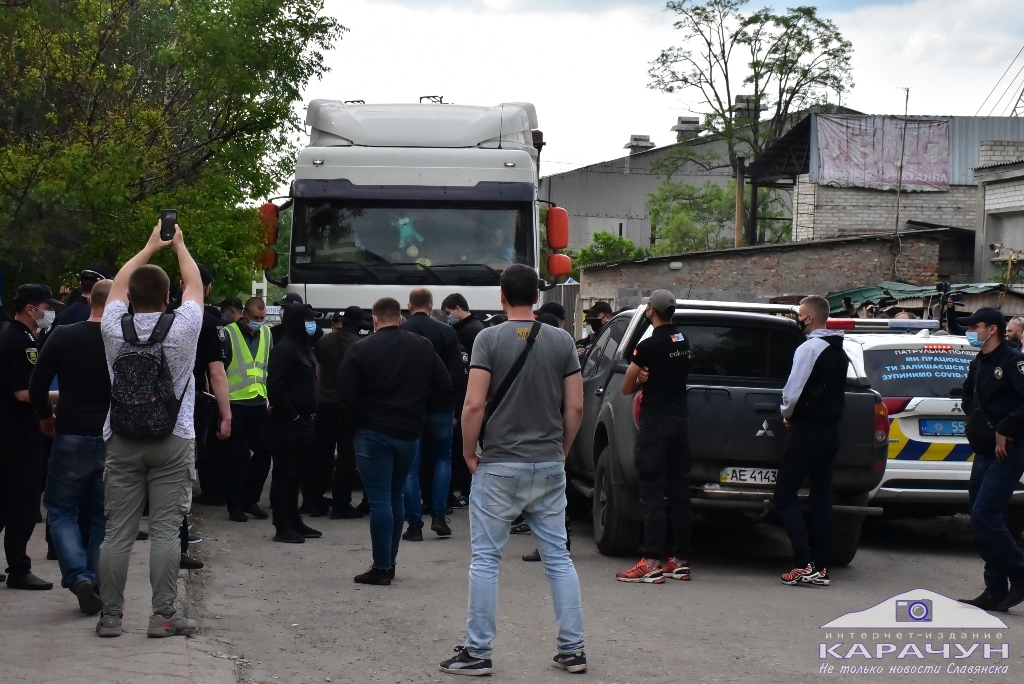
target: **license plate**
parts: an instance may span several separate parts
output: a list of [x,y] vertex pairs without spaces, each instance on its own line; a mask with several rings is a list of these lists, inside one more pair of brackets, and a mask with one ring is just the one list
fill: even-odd
[[919,419],[919,431],[922,436],[965,436],[965,428],[966,420]]
[[777,477],[777,470],[773,469],[732,467],[721,470],[720,482],[723,484],[742,484],[775,485]]

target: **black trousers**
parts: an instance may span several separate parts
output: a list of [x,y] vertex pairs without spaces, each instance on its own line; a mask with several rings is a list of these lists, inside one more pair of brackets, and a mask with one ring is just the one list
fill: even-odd
[[231,437],[227,446],[229,457],[225,491],[225,499],[229,510],[241,509],[259,502],[271,468],[272,454],[270,427],[270,416],[265,405],[246,405],[232,402],[232,428]]
[[300,491],[310,455],[315,443],[315,433],[313,417],[301,418],[295,421],[287,421],[272,417],[269,422],[273,445],[273,471],[270,494],[274,526],[279,530],[288,529],[300,523],[301,519],[298,512]]
[[222,501],[225,497],[227,455],[229,453],[225,447],[230,441],[221,441],[216,437],[216,433],[219,428],[219,414],[211,417],[204,412],[197,412],[195,422],[196,436],[197,468],[200,487],[204,501]]
[[[688,418],[684,416],[642,416],[634,453],[639,477],[639,491],[644,530],[643,557],[664,560],[671,556],[683,560],[690,560],[692,513],[688,486],[688,475],[691,465],[688,435]],[[671,539],[669,539],[669,522],[671,522]]]
[[41,521],[40,511],[42,484],[45,473],[43,446],[43,437],[36,421],[17,425],[6,421],[0,427],[0,461],[0,530],[5,533],[4,542],[7,564],[6,574],[17,576],[27,574],[31,569],[31,561],[27,554],[27,546],[37,523]]
[[[793,422],[789,432],[782,463],[779,469],[773,499],[777,513],[790,539],[793,549],[795,567],[803,567],[812,562],[819,568],[826,568],[831,554],[832,536],[832,511],[831,490],[833,463],[839,447],[838,425],[801,422]],[[800,510],[797,494],[805,479],[809,479],[811,535]]]
[[453,430],[452,451],[452,470],[450,490],[451,495],[457,489],[463,497],[469,498],[471,490],[472,476],[463,457],[463,447],[462,428],[461,417],[458,423]]
[[351,505],[351,495],[357,479],[353,441],[354,429],[335,403],[319,403],[315,424],[315,444],[302,488],[303,504],[312,506],[322,503],[329,483],[332,483],[333,500],[336,511]]

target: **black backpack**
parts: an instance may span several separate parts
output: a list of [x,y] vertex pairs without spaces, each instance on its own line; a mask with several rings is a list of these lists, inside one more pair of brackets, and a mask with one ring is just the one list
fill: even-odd
[[172,375],[167,363],[162,344],[172,325],[175,314],[162,314],[146,343],[140,342],[132,315],[127,314],[120,319],[124,342],[112,365],[110,424],[112,432],[127,439],[144,439],[165,437],[173,431],[184,395],[177,397],[174,392]]

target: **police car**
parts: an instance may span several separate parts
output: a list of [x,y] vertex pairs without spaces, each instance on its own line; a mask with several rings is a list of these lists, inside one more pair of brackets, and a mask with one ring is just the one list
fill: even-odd
[[[871,388],[881,394],[890,416],[888,460],[882,481],[871,494],[870,505],[883,507],[887,515],[906,515],[922,517],[968,512],[968,489],[973,453],[965,435],[966,416],[962,406],[962,385],[978,350],[970,346],[964,337],[939,333],[939,323],[932,320],[829,319],[828,328],[845,330],[845,349],[851,361],[851,375],[870,384]],[[1020,484],[1014,494],[1007,522],[1015,536],[1024,529],[1024,484]]]

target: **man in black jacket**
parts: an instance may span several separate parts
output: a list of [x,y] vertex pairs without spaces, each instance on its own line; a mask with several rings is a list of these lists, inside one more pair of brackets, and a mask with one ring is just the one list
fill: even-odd
[[461,345],[471,356],[474,341],[476,337],[484,328],[482,321],[471,312],[466,298],[457,292],[445,297],[441,305],[441,309],[449,318],[449,323],[455,331]]
[[[843,332],[826,329],[830,308],[827,300],[819,295],[802,299],[797,323],[808,338],[795,352],[791,373],[783,392],[782,417],[790,431],[777,477],[774,496],[775,507],[791,541],[795,561],[793,570],[782,575],[782,581],[789,585],[806,584],[829,587],[830,579],[826,567],[831,553],[832,535],[831,485],[833,462],[839,447],[839,424],[845,405],[845,385],[849,360],[843,348]],[[798,503],[797,493],[808,473],[810,478],[810,520],[814,538],[810,538]]]
[[981,308],[969,317],[959,318],[958,323],[965,328],[968,341],[980,351],[971,366],[962,390],[963,406],[970,425],[980,423],[994,432],[993,441],[979,439],[975,430],[967,429],[967,435],[975,452],[969,487],[971,523],[977,549],[985,562],[984,577],[986,590],[976,598],[962,601],[983,609],[1004,612],[1024,601],[1024,555],[1006,525],[1005,516],[1010,499],[1024,472],[1024,353],[1011,348],[1004,339],[1006,324],[1003,314],[994,308]]
[[375,333],[351,346],[341,363],[335,388],[340,412],[352,412],[355,429],[354,445],[359,470],[370,505],[370,528],[374,562],[369,571],[354,578],[355,583],[389,585],[394,575],[404,516],[404,489],[417,448],[419,436],[426,424],[431,401],[451,402],[452,387],[449,373],[429,342],[420,336],[398,329],[402,320],[400,304],[392,298],[382,298],[375,303],[372,310]]
[[[456,293],[447,296],[440,307],[449,317],[449,322],[455,331],[468,359],[472,356],[473,345],[477,336],[485,327],[482,321],[470,312],[468,302],[463,295]],[[457,507],[468,506],[468,499],[471,492],[472,478],[464,459],[453,457],[450,491],[450,504]],[[457,389],[455,403],[455,426],[453,430],[452,455],[462,454],[461,414],[465,399],[465,391]],[[456,488],[460,493],[460,498],[455,498],[453,494]]]
[[304,321],[310,310],[308,305],[291,303],[282,307],[282,325],[284,332],[280,341],[271,349],[267,369],[267,383],[268,401],[271,407],[270,428],[273,452],[273,469],[270,496],[276,533],[272,540],[287,543],[302,543],[308,538],[318,538],[322,536],[320,532],[304,524],[298,512],[298,499],[308,456],[314,446],[314,423],[317,404],[316,361],[309,343]]
[[[430,486],[431,528],[439,537],[450,537],[451,533],[446,516],[452,467],[452,445],[454,421],[454,402],[451,394],[432,397],[426,427],[410,471],[405,493],[405,505],[408,528],[403,538],[409,541],[423,541],[422,504],[420,482],[421,463],[428,448],[433,461],[433,475]],[[408,308],[412,316],[399,327],[403,330],[422,336],[431,342],[437,356],[448,369],[453,388],[464,388],[468,364],[463,362],[461,346],[453,327],[432,319],[433,301],[431,292],[424,288],[415,288],[410,294]]]

